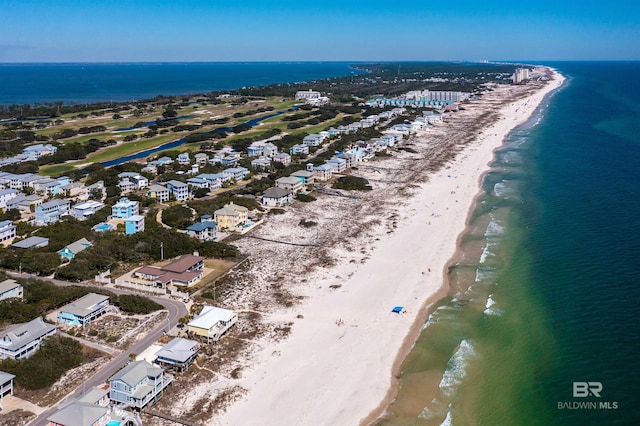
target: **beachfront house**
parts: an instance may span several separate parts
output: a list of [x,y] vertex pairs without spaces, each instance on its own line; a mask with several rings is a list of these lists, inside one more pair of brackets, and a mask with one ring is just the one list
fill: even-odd
[[82,238],[66,246],[57,252],[63,260],[66,259],[70,260],[74,259],[77,254],[86,249],[93,246],[93,244],[85,238]]
[[301,181],[303,185],[310,185],[314,183],[314,175],[312,172],[305,170],[298,170],[290,175],[291,177],[295,177]]
[[187,234],[202,241],[212,241],[216,239],[217,235],[217,224],[212,221],[200,221],[202,222],[197,222],[186,228]]
[[346,160],[338,157],[334,157],[326,161],[326,163],[331,167],[333,173],[340,173],[347,169],[347,164]]
[[46,338],[56,333],[56,329],[55,325],[45,323],[41,317],[39,317],[27,323],[11,325],[4,331],[0,337],[0,359],[22,359],[27,358],[37,351]]
[[109,425],[110,417],[108,408],[104,406],[100,406],[88,403],[82,403],[78,401],[74,401],[66,403],[54,413],[46,419],[49,421],[48,426],[105,426]]
[[266,189],[261,198],[261,205],[268,207],[280,207],[289,206],[293,201],[293,194],[290,190],[279,187],[274,187]]
[[193,363],[197,357],[200,349],[198,343],[192,340],[181,338],[175,338],[161,349],[155,353],[156,357],[154,363],[168,369],[173,369],[182,372],[188,368]]
[[326,181],[330,179],[332,175],[332,168],[329,164],[325,163],[323,164],[318,166],[314,166],[312,170],[315,179],[316,179],[320,181]]
[[248,209],[245,207],[237,205],[233,203],[229,203],[222,208],[214,212],[214,220],[218,225],[219,229],[235,229],[243,226],[248,220]]
[[173,376],[165,373],[163,369],[159,367],[155,367],[145,360],[130,363],[110,378],[109,381],[110,388],[109,397],[113,403],[126,405],[135,409],[140,410],[149,404],[157,402],[161,397],[163,392],[173,380]]
[[238,316],[236,312],[229,310],[205,305],[199,315],[187,324],[187,333],[191,336],[198,336],[207,340],[207,344],[211,341],[215,342],[238,321]]
[[276,188],[279,188],[287,190],[291,192],[296,193],[300,191],[305,187],[302,181],[296,177],[290,176],[286,176],[276,179],[275,184]]
[[58,315],[58,321],[68,326],[85,326],[107,312],[109,305],[109,296],[94,293],[90,293],[60,308]]
[[14,298],[22,299],[24,293],[22,285],[18,284],[15,280],[11,279],[6,279],[0,283],[0,301],[9,299]]

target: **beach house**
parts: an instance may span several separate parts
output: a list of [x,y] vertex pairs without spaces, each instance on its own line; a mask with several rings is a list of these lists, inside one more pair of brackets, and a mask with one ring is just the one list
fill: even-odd
[[11,246],[15,248],[24,249],[28,249],[44,247],[48,245],[50,239],[36,236],[32,236],[12,244]]
[[13,395],[13,380],[15,377],[15,375],[1,371],[0,372],[0,401],[6,396]]
[[139,215],[139,202],[137,201],[130,200],[127,198],[122,198],[112,206],[111,213],[111,219],[125,219],[135,215]]
[[310,89],[306,91],[300,91],[296,92],[295,97],[296,100],[306,100],[319,98],[321,97],[321,93]]
[[82,238],[66,246],[62,249],[57,252],[63,260],[66,259],[70,260],[74,259],[77,254],[86,249],[93,246],[93,244],[85,238]]
[[177,258],[168,264],[162,267],[154,266],[144,266],[133,273],[134,276],[148,281],[152,281],[154,285],[164,288],[171,284],[186,286],[190,286],[198,282],[203,277],[204,269],[204,257],[193,255],[184,255]]
[[94,320],[106,313],[109,306],[109,296],[94,293],[90,293],[60,308],[58,315],[58,321],[68,326],[85,326]]
[[156,357],[154,363],[168,369],[173,369],[182,372],[188,368],[193,363],[197,357],[199,352],[199,344],[195,341],[182,338],[175,338],[161,349],[155,353]]
[[326,181],[330,179],[332,175],[332,168],[329,164],[325,163],[323,164],[318,166],[314,166],[312,170],[315,179],[316,179],[320,181]]
[[173,380],[173,376],[165,373],[163,369],[159,367],[155,367],[145,360],[130,363],[110,378],[109,381],[110,388],[109,397],[113,403],[126,405],[136,409],[140,410],[150,403],[154,403],[158,401],[167,387]]
[[44,144],[37,144],[35,145],[28,146],[23,149],[23,154],[27,156],[26,160],[31,161],[38,160],[42,156],[55,154],[58,148],[50,144],[42,145]]
[[177,201],[181,201],[188,200],[191,194],[189,188],[189,187],[186,183],[175,180],[171,180],[166,183],[168,191],[174,196]]
[[272,162],[271,158],[265,157],[261,157],[251,161],[251,167],[255,169],[261,170],[265,170],[269,168],[271,166],[271,162]]
[[110,419],[108,407],[74,401],[65,404],[54,413],[46,419],[49,421],[48,426],[108,426]]
[[309,146],[302,144],[298,144],[292,146],[289,151],[290,155],[308,155],[309,153]]
[[22,299],[24,291],[22,285],[18,284],[15,280],[11,279],[6,279],[0,283],[0,301],[3,300],[14,298]]
[[216,239],[217,235],[217,224],[212,221],[201,221],[193,224],[186,228],[187,234],[202,241],[211,241]]
[[302,184],[306,186],[306,185],[310,185],[314,183],[314,175],[312,172],[305,170],[299,170],[290,174],[291,177],[294,177],[300,180],[301,180]]
[[55,199],[36,206],[35,213],[35,222],[39,225],[46,225],[58,221],[64,215],[69,214],[70,206],[70,201],[62,199]]
[[214,212],[214,220],[218,225],[219,229],[235,229],[247,223],[248,217],[248,209],[245,207],[237,205],[233,203],[229,203],[222,208]]
[[316,147],[320,145],[323,141],[325,137],[319,134],[311,134],[306,136],[303,139],[303,144],[308,147]]
[[11,325],[0,335],[0,359],[21,359],[29,357],[39,349],[43,341],[48,337],[56,333],[56,329],[55,325],[45,323],[41,317],[39,317],[27,323]]
[[147,197],[156,199],[160,202],[165,202],[169,200],[169,191],[166,187],[157,184],[153,184],[148,187],[147,192]]
[[296,177],[292,176],[286,176],[276,179],[275,184],[276,188],[280,188],[296,193],[300,191],[305,187],[302,181]]
[[125,234],[128,235],[137,234],[135,233],[141,232],[145,230],[145,217],[141,215],[133,215],[125,219],[124,218],[125,228]]
[[201,179],[202,179],[208,182],[208,187],[210,190],[214,190],[219,189],[222,187],[223,175],[219,173],[215,174],[201,174],[196,176],[196,178]]
[[207,344],[211,341],[216,341],[237,322],[238,316],[236,312],[226,309],[210,306],[204,306],[199,315],[187,324],[187,331],[190,336],[198,336],[207,340]]
[[73,206],[70,211],[70,215],[77,219],[82,221],[87,219],[105,206],[105,204],[99,201],[90,200],[84,202],[78,203]]
[[4,190],[0,190],[0,208],[6,208],[7,204],[7,200],[8,201],[18,196],[18,191],[14,189],[2,189]]
[[10,241],[12,241],[16,236],[16,226],[10,220],[0,221],[0,243],[5,243],[6,241],[8,245]]
[[293,201],[293,194],[290,190],[278,187],[272,187],[265,190],[261,198],[261,205],[268,207],[280,207],[289,206]]

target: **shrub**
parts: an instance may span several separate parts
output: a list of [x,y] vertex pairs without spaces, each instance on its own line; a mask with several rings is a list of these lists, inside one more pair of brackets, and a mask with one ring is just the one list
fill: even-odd
[[29,358],[20,360],[7,359],[0,362],[0,370],[14,374],[15,378],[16,384],[28,390],[34,390],[50,388],[65,372],[81,364],[83,357],[81,344],[75,340],[67,337],[57,336],[51,336],[46,340],[38,351]]
[[115,305],[119,307],[122,311],[133,314],[148,314],[164,308],[163,306],[146,297],[135,295],[128,295],[120,295],[115,302]]
[[316,198],[307,194],[298,194],[296,198],[296,200],[303,202],[309,202],[316,201]]
[[372,189],[369,183],[366,179],[360,177],[350,176],[344,176],[337,179],[335,183],[333,184],[333,188],[339,189],[350,190],[370,190]]

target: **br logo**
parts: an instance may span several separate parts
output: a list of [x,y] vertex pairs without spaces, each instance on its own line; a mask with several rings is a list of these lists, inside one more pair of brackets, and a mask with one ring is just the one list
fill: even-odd
[[603,388],[602,382],[573,382],[573,398],[582,398],[590,396],[600,397],[600,393]]

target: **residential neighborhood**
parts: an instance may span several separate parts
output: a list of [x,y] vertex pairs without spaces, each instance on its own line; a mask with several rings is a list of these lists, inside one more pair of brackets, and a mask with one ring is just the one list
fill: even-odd
[[[386,155],[388,151],[398,152],[412,135],[446,124],[447,108],[467,99],[462,94],[410,93],[394,98],[376,98],[360,103],[360,113],[333,120],[331,125],[308,132],[276,132],[235,141],[228,145],[214,144],[198,150],[168,150],[129,163],[54,176],[34,172],[0,171],[0,206],[5,218],[0,223],[0,241],[16,258],[6,256],[0,260],[18,275],[0,282],[0,301],[18,303],[30,295],[32,283],[23,285],[22,274],[45,279],[68,280],[80,286],[91,286],[90,291],[54,306],[40,304],[46,312],[31,321],[7,325],[0,336],[0,358],[27,359],[35,354],[50,337],[73,338],[84,345],[100,348],[106,360],[127,349],[133,340],[154,330],[162,336],[135,353],[104,381],[47,412],[48,425],[71,426],[81,417],[83,425],[142,424],[142,418],[171,393],[174,383],[185,385],[202,357],[209,357],[245,320],[244,313],[228,305],[216,303],[216,280],[244,261],[227,241],[242,237],[262,226],[268,226],[272,217],[312,201],[341,178],[357,175],[358,168]],[[180,305],[187,314],[170,319],[166,306],[160,313],[127,314],[117,305],[115,296],[103,293],[113,288],[121,294],[158,298]],[[308,89],[295,93],[296,106],[287,112],[292,116],[328,107],[331,95]],[[1,164],[11,167],[55,154],[58,148],[51,144],[28,145],[22,154],[3,159]],[[16,398],[16,375],[0,371],[0,393],[3,398]],[[224,268],[214,261],[231,257]]]

